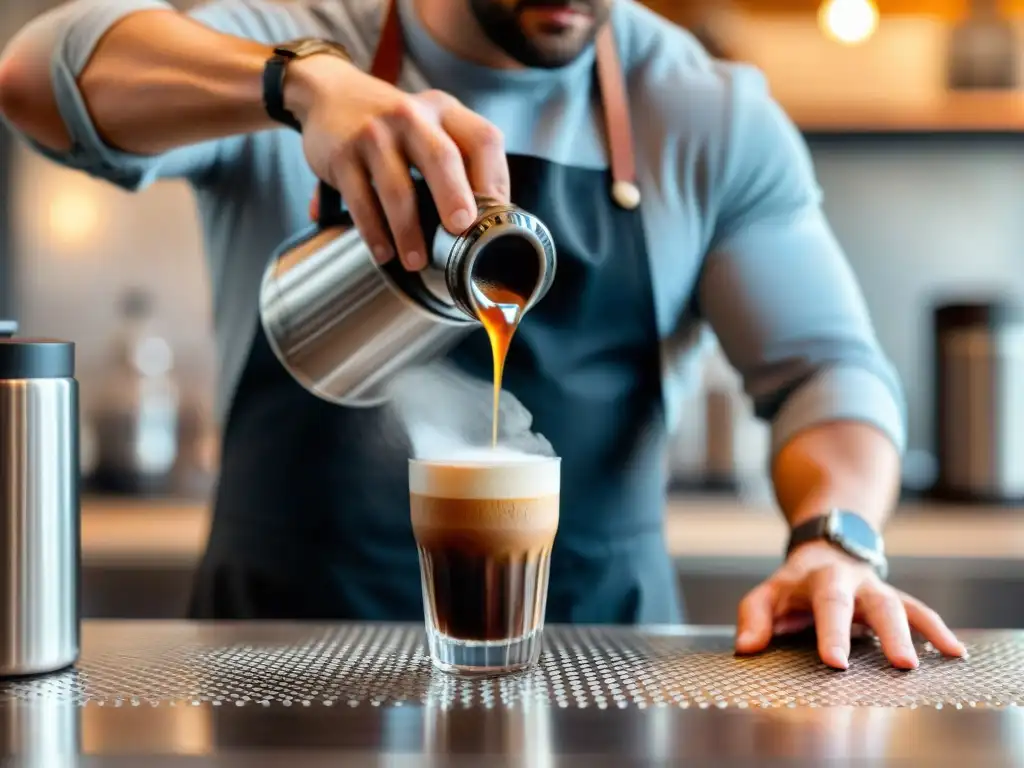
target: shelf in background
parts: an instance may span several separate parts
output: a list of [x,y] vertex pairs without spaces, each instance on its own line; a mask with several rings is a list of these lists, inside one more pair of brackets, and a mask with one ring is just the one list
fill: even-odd
[[[98,497],[82,500],[82,543],[84,564],[91,566],[191,568],[199,563],[211,525],[209,504],[201,500],[163,499],[117,499]],[[972,558],[980,560],[1024,560],[1024,509],[970,504],[957,505],[923,500],[903,502],[887,530],[887,548],[891,556],[923,558]],[[764,557],[777,558],[785,546],[786,525],[771,503],[748,503],[734,496],[693,493],[668,497],[664,530],[669,551],[674,557],[735,558]]]
[[886,136],[967,136],[990,137],[1024,136],[1024,91],[1003,92],[952,93],[943,99],[919,104],[893,102],[884,100],[862,104],[791,103],[780,99],[791,118],[805,134],[812,137],[881,135]]
[[[971,0],[875,0],[881,17],[902,16],[908,15],[939,18],[949,20],[958,20],[963,18],[970,12]],[[821,0],[732,0],[732,4],[746,12],[760,16],[773,15],[790,15],[797,14],[809,16],[816,15],[821,4]],[[1002,0],[1000,7],[1001,11],[1008,16],[1017,16],[1024,12],[1024,2],[1020,0]],[[692,4],[678,0],[650,0],[649,4],[670,9],[675,4],[685,7]]]

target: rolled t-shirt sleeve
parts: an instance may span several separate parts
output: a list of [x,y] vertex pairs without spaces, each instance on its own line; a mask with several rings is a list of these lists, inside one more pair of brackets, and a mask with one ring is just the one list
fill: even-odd
[[[102,37],[117,23],[128,15],[142,11],[158,10],[171,11],[174,7],[162,0],[78,0],[61,7],[47,18],[54,43],[50,64],[50,77],[57,105],[70,139],[70,148],[66,151],[55,151],[21,134],[22,138],[39,153],[60,164],[112,182],[126,189],[137,190],[152,182],[165,167],[170,175],[186,175],[206,160],[213,151],[212,147],[188,147],[181,151],[154,156],[137,155],[116,150],[105,143],[96,130],[77,82]],[[178,170],[166,167],[176,161]]]
[[896,371],[880,347],[855,276],[824,215],[810,154],[801,135],[768,93],[761,75],[753,70],[741,70],[734,75],[728,111],[729,131],[724,141],[714,233],[699,285],[699,305],[731,363],[741,374],[758,416],[772,422],[772,456],[800,431],[817,424],[840,420],[867,422],[882,430],[902,453],[906,440],[905,404],[902,386]]
[[[117,23],[127,16],[138,12],[175,9],[165,0],[76,0],[62,7],[49,17],[54,44],[50,67],[51,80],[60,113],[71,140],[70,150],[57,152],[21,135],[38,152],[60,164],[112,182],[130,191],[140,190],[161,177],[194,178],[209,170],[218,160],[227,140],[201,142],[156,155],[143,155],[120,151],[106,143],[99,135],[78,85],[78,80],[103,36]],[[188,15],[201,23],[225,33],[252,39],[279,40],[292,36],[294,24],[282,8],[261,0],[224,0],[202,5]]]

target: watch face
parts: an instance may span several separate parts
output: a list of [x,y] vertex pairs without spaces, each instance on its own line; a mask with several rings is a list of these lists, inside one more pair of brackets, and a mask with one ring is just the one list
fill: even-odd
[[840,511],[835,511],[830,515],[829,528],[829,536],[838,544],[858,558],[873,562],[884,556],[881,537],[874,530],[869,523],[859,516],[851,513]]

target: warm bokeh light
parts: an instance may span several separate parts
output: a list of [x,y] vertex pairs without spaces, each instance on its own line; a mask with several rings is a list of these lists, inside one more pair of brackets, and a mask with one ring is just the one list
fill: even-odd
[[96,200],[81,190],[72,188],[67,190],[55,192],[49,201],[48,214],[49,231],[54,240],[62,246],[78,246],[90,240],[97,232],[100,221],[100,211]]
[[870,38],[877,28],[879,17],[879,12],[874,0],[823,0],[819,13],[819,23],[824,33],[838,42],[848,45],[860,44]]

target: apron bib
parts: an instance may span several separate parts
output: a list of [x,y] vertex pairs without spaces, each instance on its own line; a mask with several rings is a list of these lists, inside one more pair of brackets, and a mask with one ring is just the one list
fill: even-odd
[[[503,384],[533,413],[535,430],[546,436],[563,461],[560,524],[552,557],[546,620],[552,623],[671,623],[681,619],[677,578],[663,538],[666,433],[661,384],[660,349],[648,255],[635,187],[631,139],[621,69],[609,24],[598,43],[596,71],[609,137],[610,170],[579,169],[528,156],[509,155],[512,201],[543,219],[554,237],[558,256],[557,276],[547,296],[524,319],[512,341]],[[397,432],[387,408],[349,409],[324,402],[301,388],[275,359],[259,323],[225,428],[223,457],[209,545],[197,578],[191,613],[193,618],[421,621],[423,616],[418,560],[410,520],[408,490],[409,447],[384,438]],[[397,83],[404,55],[400,14],[394,2],[387,14],[372,74]],[[489,381],[492,375],[492,353],[484,330],[475,331],[449,355],[463,370]],[[423,204],[425,232],[438,224],[433,206]],[[430,200],[425,182],[417,182],[421,200]]]

